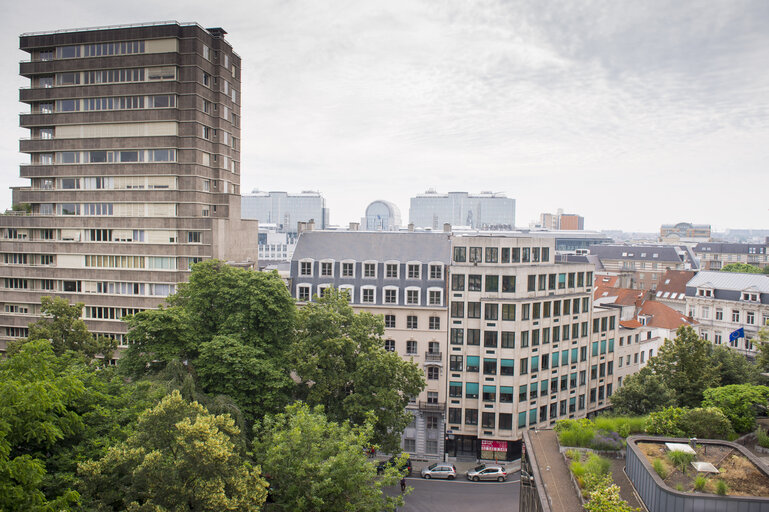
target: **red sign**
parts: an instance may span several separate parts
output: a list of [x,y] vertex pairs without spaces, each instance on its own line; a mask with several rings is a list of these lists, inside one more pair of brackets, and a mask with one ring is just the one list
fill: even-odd
[[503,452],[507,452],[507,441],[500,441],[482,440],[481,443],[481,451]]

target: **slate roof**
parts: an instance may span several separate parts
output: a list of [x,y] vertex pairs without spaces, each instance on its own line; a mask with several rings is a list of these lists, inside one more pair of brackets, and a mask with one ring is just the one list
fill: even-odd
[[601,260],[614,260],[672,262],[681,263],[683,260],[677,248],[672,246],[654,245],[612,245],[604,244],[600,245],[589,246],[590,254],[598,256]]
[[[716,253],[739,254],[765,254],[769,253],[769,247],[765,244],[730,243],[724,242],[704,242],[702,243],[698,243],[694,248],[694,252],[699,253]],[[754,252],[750,252],[752,248]]]
[[354,231],[306,231],[299,236],[292,260],[296,261],[306,258],[317,260],[328,258],[338,260],[349,259],[357,261],[373,260],[380,261],[395,260],[403,262],[410,261],[430,262],[434,261],[450,264],[451,246],[450,234],[441,232],[376,232]]
[[769,276],[761,274],[738,273],[734,272],[706,271],[700,271],[686,284],[687,288],[696,288],[705,286],[721,290],[743,291],[753,287],[757,292],[769,294]]

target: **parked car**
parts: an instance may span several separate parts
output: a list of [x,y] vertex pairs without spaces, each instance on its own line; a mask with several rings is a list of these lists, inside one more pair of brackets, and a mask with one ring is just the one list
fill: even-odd
[[427,467],[426,467],[421,470],[421,476],[426,479],[437,478],[443,478],[453,480],[456,476],[456,468],[453,464],[441,463],[435,463]]
[[506,470],[503,466],[497,465],[493,465],[481,464],[468,471],[466,474],[467,479],[477,482],[483,480],[495,480],[502,482],[506,480],[507,476]]
[[[382,474],[388,466],[395,466],[398,461],[399,456],[392,456],[388,460],[379,462],[377,465],[377,474]],[[411,462],[410,457],[407,457],[404,462],[400,465],[399,469],[402,471],[407,471],[407,476],[411,476],[412,472],[412,466]]]

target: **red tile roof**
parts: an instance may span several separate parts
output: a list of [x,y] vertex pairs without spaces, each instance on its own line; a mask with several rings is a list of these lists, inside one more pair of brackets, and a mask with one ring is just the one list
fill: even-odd
[[594,300],[610,297],[614,297],[615,299],[612,303],[623,306],[633,306],[640,307],[643,302],[646,292],[642,290],[601,286],[597,286],[594,291]]
[[676,329],[682,325],[691,325],[695,323],[691,318],[685,316],[680,312],[668,306],[657,301],[650,300],[644,302],[638,314],[640,316],[646,316],[650,317],[647,321],[646,325],[652,327],[656,327],[668,329]]
[[662,296],[666,292],[680,294],[681,300],[685,296],[686,284],[689,280],[693,278],[696,273],[695,271],[681,270],[667,270],[660,278],[657,285],[657,297],[661,299],[668,298]]
[[638,328],[644,326],[639,321],[635,320],[627,320],[625,321],[621,321],[619,322],[621,326],[630,329]]

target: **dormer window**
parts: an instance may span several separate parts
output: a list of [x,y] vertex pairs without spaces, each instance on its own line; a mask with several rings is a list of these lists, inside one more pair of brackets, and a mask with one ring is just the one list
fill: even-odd
[[697,290],[697,295],[703,297],[712,297],[713,295],[713,290],[711,289],[705,289],[701,288]]
[[742,300],[746,301],[757,302],[758,302],[758,298],[759,294],[754,292],[742,292]]

